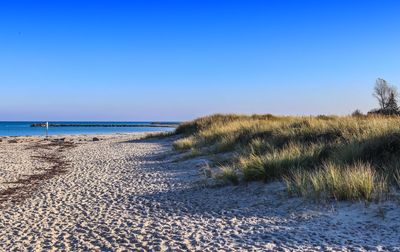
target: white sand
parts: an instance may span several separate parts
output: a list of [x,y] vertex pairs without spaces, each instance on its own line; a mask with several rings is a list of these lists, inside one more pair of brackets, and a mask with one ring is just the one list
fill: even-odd
[[5,201],[0,204],[0,251],[51,250],[85,251],[90,250],[118,251],[131,250],[155,251],[277,250],[318,250],[377,250],[400,251],[400,209],[398,203],[390,202],[368,205],[349,203],[312,204],[298,198],[288,198],[281,183],[264,184],[256,183],[236,187],[230,186],[217,188],[205,187],[199,169],[205,162],[201,159],[173,162],[176,158],[170,151],[170,140],[137,140],[138,134],[100,136],[101,141],[93,142],[89,136],[71,136],[65,139],[79,144],[74,148],[68,148],[61,152],[55,151],[60,147],[54,146],[44,149],[37,146],[49,144],[37,138],[17,138],[20,143],[8,143],[9,138],[3,138],[0,144],[0,188],[2,192],[19,185],[4,183],[16,181],[26,175],[39,174],[47,171],[38,168],[50,169],[53,164],[30,156],[50,156],[71,161],[67,173],[37,181],[37,185],[30,186],[25,199],[15,202],[13,197],[20,196],[20,192],[7,196]]

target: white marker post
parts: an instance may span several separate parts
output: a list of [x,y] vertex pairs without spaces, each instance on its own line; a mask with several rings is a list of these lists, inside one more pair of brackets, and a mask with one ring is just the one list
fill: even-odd
[[50,123],[46,122],[46,138],[48,138],[48,134],[49,124]]

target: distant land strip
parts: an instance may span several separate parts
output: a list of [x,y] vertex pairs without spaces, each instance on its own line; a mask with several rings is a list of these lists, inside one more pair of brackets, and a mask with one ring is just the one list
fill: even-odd
[[[157,123],[137,124],[57,124],[51,123],[50,122],[49,127],[162,127],[173,128],[177,127],[180,123]],[[46,123],[33,123],[35,124],[31,124],[31,127],[46,127]]]

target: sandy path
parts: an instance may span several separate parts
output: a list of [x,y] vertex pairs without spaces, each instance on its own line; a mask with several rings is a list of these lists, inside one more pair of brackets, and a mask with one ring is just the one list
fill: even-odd
[[[202,164],[202,160],[171,162],[174,158],[170,152],[170,140],[137,140],[135,135],[103,136],[100,142],[78,141],[84,137],[69,137],[73,141],[78,143],[76,147],[63,151],[63,158],[71,163],[67,173],[47,180],[24,201],[0,209],[0,251],[31,250],[52,250],[85,251],[90,250],[113,251],[136,250],[151,251],[260,250],[400,250],[400,213],[398,204],[393,202],[366,207],[362,204],[351,204],[319,205],[307,203],[300,199],[287,197],[280,183],[266,185],[255,183],[246,186],[214,188],[202,187],[202,180],[197,165]],[[0,167],[3,190],[5,181],[16,179],[22,173],[35,172],[35,167],[47,165],[29,158],[35,152],[26,147],[36,143],[26,142],[9,144],[4,141],[0,144],[1,150]],[[19,160],[14,164],[10,164],[12,160]],[[44,150],[49,153],[53,150]]]

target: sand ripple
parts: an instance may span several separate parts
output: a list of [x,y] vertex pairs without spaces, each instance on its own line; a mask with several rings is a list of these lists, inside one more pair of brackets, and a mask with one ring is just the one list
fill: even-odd
[[[85,251],[89,250],[110,251],[190,251],[297,250],[400,250],[400,216],[398,204],[391,202],[366,207],[362,204],[310,204],[300,199],[287,197],[280,183],[265,184],[253,183],[245,186],[212,188],[203,186],[204,182],[199,173],[199,167],[204,163],[202,159],[174,162],[169,140],[136,140],[138,135],[100,136],[101,141],[95,142],[82,136],[68,138],[78,145],[62,152],[62,159],[69,164],[67,172],[43,181],[38,189],[33,191],[24,201],[5,206],[0,212],[0,251],[50,250]],[[31,157],[38,152],[28,147],[37,144],[37,139],[33,142],[25,140],[18,143],[1,142],[0,162],[1,190],[9,188],[4,182],[19,179],[22,174],[34,174],[38,167],[51,166]],[[53,148],[44,151],[49,155],[54,152]],[[384,211],[384,216],[378,215]]]

